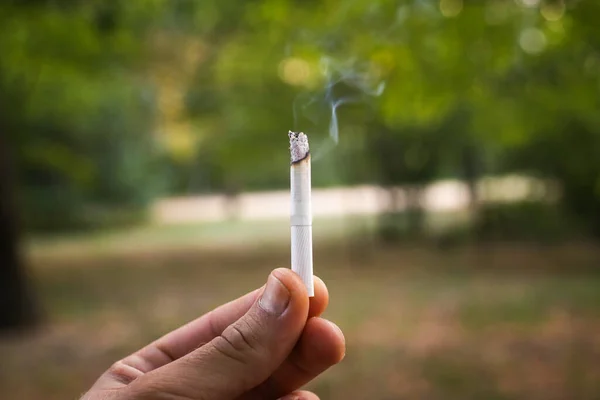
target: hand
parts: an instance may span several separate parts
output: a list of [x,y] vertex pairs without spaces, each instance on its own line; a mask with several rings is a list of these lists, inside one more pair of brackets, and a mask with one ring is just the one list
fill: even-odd
[[309,299],[305,287],[297,274],[288,269],[275,269],[270,275],[265,286],[212,311],[166,335],[131,355],[117,362],[102,375],[82,400],[224,400],[228,399],[269,400],[283,397],[287,400],[319,400],[313,393],[296,390],[344,358],[345,344],[343,334],[336,325],[320,317],[328,303],[328,292],[324,283],[315,276],[315,296]]

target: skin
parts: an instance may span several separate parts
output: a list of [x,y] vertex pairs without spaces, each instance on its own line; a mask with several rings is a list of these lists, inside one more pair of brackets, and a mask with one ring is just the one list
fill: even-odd
[[310,299],[299,276],[287,268],[275,269],[270,275],[266,285],[224,305],[173,331],[136,352],[113,364],[98,380],[82,400],[230,400],[269,400],[282,398],[286,400],[319,400],[314,393],[297,390],[315,378],[331,366],[341,361],[345,354],[345,341],[341,330],[333,323],[320,317],[328,305],[329,295],[324,282],[315,276],[315,296]]

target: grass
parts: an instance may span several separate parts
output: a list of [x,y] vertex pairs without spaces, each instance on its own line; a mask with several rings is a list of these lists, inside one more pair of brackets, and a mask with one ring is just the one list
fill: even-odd
[[[326,315],[345,331],[348,348],[346,359],[310,385],[323,399],[593,399],[600,398],[600,273],[597,269],[600,249],[582,243],[548,247],[499,243],[491,245],[438,250],[420,245],[380,248],[371,241],[343,240],[345,228],[364,229],[362,222],[327,224],[330,232],[341,232],[336,238],[315,248],[315,264],[318,274],[327,282],[332,300]],[[163,231],[157,228],[58,241],[36,241],[30,248],[31,266],[41,304],[45,307],[47,321],[42,329],[28,335],[0,340],[0,385],[4,398],[19,400],[76,398],[114,361],[169,330],[261,284],[272,268],[288,264],[287,238],[278,224],[271,222],[246,227],[245,233],[228,233],[227,225],[170,228]]]
[[[165,251],[195,249],[222,250],[233,246],[245,248],[265,245],[276,246],[286,242],[281,240],[289,237],[289,220],[272,219],[254,221],[236,220],[202,223],[194,223],[186,225],[149,225],[127,229],[107,230],[76,235],[65,235],[29,238],[27,245],[30,255],[35,258],[39,255],[46,261],[55,255],[61,260],[67,255],[88,259],[94,255],[140,253],[152,250]],[[313,223],[315,241],[339,241],[355,235],[361,238],[371,235],[375,232],[377,216],[354,216],[350,217],[316,218]],[[443,231],[465,222],[468,218],[464,212],[432,213],[426,219],[428,229],[434,232]]]

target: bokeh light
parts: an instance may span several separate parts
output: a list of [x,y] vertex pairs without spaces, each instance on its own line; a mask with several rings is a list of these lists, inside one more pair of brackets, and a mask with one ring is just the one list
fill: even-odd
[[311,79],[311,71],[310,64],[306,61],[300,58],[290,57],[292,58],[287,58],[281,61],[279,65],[279,75],[282,80],[288,84],[298,86],[307,85]]
[[536,7],[540,4],[540,0],[515,0],[517,3],[518,4],[525,7],[532,8]]
[[541,30],[534,28],[527,28],[521,32],[519,39],[519,43],[522,49],[526,52],[530,54],[538,54],[544,51],[547,41],[545,34]]
[[563,1],[558,1],[554,2],[550,2],[542,4],[540,11],[541,15],[548,21],[557,21],[561,19],[564,14],[566,9],[565,5]]
[[458,16],[461,12],[463,8],[463,0],[440,0],[439,7],[442,15],[449,18]]

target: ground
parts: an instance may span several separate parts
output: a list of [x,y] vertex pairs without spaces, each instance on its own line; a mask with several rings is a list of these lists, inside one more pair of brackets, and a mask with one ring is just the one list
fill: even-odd
[[[344,330],[347,342],[347,358],[309,386],[324,399],[600,399],[600,286],[600,248],[584,243],[548,246],[501,243],[443,248],[420,244],[381,247],[361,236],[340,236],[331,240],[316,240],[315,267],[330,289],[331,303],[326,315]],[[30,266],[47,319],[39,331],[0,340],[0,383],[2,398],[19,400],[42,399],[75,399],[114,361],[173,328],[262,284],[271,268],[288,265],[288,250],[284,238],[253,243],[244,239],[224,240],[231,225],[175,230],[140,230],[76,240],[66,239],[35,242],[28,247]],[[280,236],[288,228],[276,222],[246,227],[252,237],[268,229]]]

